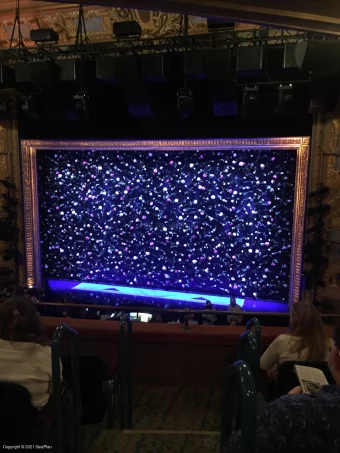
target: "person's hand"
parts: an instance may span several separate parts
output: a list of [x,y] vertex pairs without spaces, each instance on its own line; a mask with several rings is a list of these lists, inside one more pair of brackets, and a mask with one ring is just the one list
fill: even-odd
[[287,394],[289,395],[293,395],[302,393],[302,388],[299,386],[298,386],[294,388]]

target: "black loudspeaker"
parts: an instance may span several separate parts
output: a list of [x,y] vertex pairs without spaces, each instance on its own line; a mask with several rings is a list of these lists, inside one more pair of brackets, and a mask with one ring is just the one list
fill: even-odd
[[59,40],[59,34],[55,31],[53,29],[47,28],[43,28],[41,29],[35,29],[30,31],[30,37],[31,41],[38,43],[39,41],[40,43],[47,42],[58,42]]
[[96,75],[97,79],[105,81],[110,81],[120,83],[130,83],[139,80],[139,61],[138,57],[132,56],[125,56],[123,57],[104,57],[97,59],[96,64]]
[[186,73],[189,77],[200,80],[203,80],[207,78],[207,70],[206,53],[201,51],[199,52],[188,52],[186,55]]
[[235,27],[235,22],[231,21],[221,21],[213,19],[208,19],[207,21],[208,29],[209,31],[213,31],[229,29],[234,29]]
[[60,80],[63,82],[74,82],[78,80],[82,79],[84,83],[90,83],[95,81],[96,73],[96,61],[83,61],[75,59],[71,59],[69,60],[57,60],[57,66],[59,67],[60,75]]
[[16,80],[15,77],[15,72],[13,68],[8,66],[0,65],[0,84],[2,88],[5,87],[10,87],[14,86]]
[[142,30],[140,24],[136,21],[128,21],[124,22],[117,22],[113,24],[113,31],[114,35],[118,38],[138,37],[142,36],[141,35]]
[[284,49],[283,64],[283,68],[286,69],[297,69],[298,67],[296,60],[295,55],[296,44],[285,44]]
[[237,49],[237,57],[236,68],[237,72],[242,73],[246,73],[250,72],[252,73],[261,71],[263,66],[263,46],[242,46]]
[[19,63],[15,65],[15,77],[17,83],[33,83],[39,85],[52,85],[60,81],[60,67],[55,62],[49,61],[44,62],[24,63]]
[[154,113],[152,107],[150,103],[151,99],[148,91],[143,84],[131,84],[122,86],[122,89],[125,93],[124,97],[126,105],[131,115],[136,118],[150,118],[154,117]]
[[222,82],[227,82],[233,78],[233,66],[232,51],[229,49],[223,49],[221,50],[217,49],[213,49],[206,52],[206,63],[208,78],[211,82],[217,83]]
[[311,40],[307,41],[301,41],[296,44],[295,51],[295,58],[298,68],[308,71],[312,71],[313,76],[319,77],[334,76],[340,74],[340,41],[334,40]]
[[98,80],[102,80],[108,82],[116,82],[116,76],[115,67],[118,62],[118,59],[114,57],[101,57],[96,60],[96,77]]
[[140,58],[140,75],[142,79],[151,82],[167,82],[167,72],[165,55],[161,54],[149,54],[147,55],[142,55]]

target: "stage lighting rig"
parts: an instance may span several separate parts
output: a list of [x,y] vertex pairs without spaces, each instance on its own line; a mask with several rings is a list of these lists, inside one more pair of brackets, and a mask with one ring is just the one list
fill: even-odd
[[277,87],[278,97],[278,103],[275,109],[275,114],[278,114],[287,113],[291,110],[293,102],[293,86],[294,85],[290,84],[285,85],[281,84]]
[[29,94],[23,94],[19,95],[19,105],[21,110],[25,115],[33,120],[37,120],[39,119],[39,115],[37,111],[37,101],[38,93],[31,93]]
[[243,113],[246,115],[252,114],[256,114],[258,112],[259,104],[259,90],[258,86],[254,85],[256,86],[251,86],[249,87],[247,86],[243,88],[242,93],[242,97]]
[[180,119],[185,120],[189,118],[192,112],[193,106],[193,99],[192,92],[191,88],[187,87],[182,87],[184,88],[179,88],[177,95],[177,106],[178,114]]
[[74,109],[77,117],[81,120],[86,120],[88,119],[89,107],[89,96],[87,92],[78,92],[73,95],[74,104]]

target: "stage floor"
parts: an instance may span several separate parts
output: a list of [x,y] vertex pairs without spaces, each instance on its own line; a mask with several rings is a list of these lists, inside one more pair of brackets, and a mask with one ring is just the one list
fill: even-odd
[[[211,301],[216,309],[225,309],[230,302],[230,297],[199,293],[195,293],[131,287],[96,283],[91,283],[67,280],[52,280],[48,280],[49,287],[52,293],[64,294],[67,293],[74,298],[85,299],[90,303],[101,303],[101,299],[105,298],[105,302],[113,305],[152,306],[165,308],[173,307],[184,308],[188,307],[197,309],[202,308],[207,300]],[[288,304],[279,302],[260,300],[261,299],[236,298],[237,304],[241,306],[244,311],[259,312],[263,312],[287,313],[289,310]]]

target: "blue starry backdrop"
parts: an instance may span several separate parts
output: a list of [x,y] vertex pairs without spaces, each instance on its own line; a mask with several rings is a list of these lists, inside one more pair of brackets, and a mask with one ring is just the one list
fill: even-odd
[[284,301],[288,300],[295,178],[296,153],[292,151],[265,150],[207,151],[90,151],[86,150],[38,151],[37,164],[38,168],[42,272],[44,277],[104,282],[141,287],[173,289],[221,294],[234,294],[242,296]]

